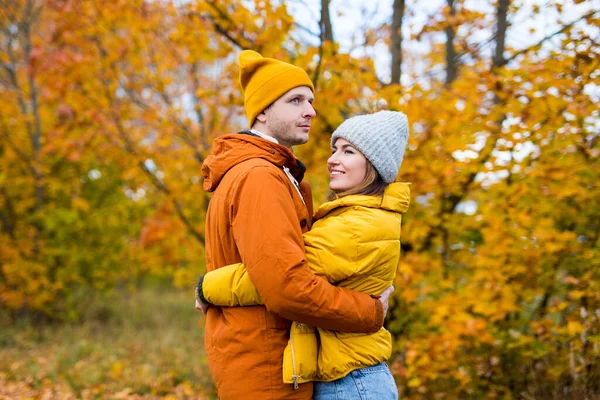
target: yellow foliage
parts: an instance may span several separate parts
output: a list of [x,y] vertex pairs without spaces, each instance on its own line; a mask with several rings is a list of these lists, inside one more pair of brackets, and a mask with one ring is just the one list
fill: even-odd
[[[245,127],[235,59],[242,47],[303,66],[315,81],[317,118],[313,121],[310,141],[295,152],[307,165],[316,205],[324,201],[328,183],[326,168],[330,135],[345,118],[382,109],[403,110],[411,121],[411,134],[400,177],[412,183],[413,202],[403,222],[403,253],[387,323],[396,340],[395,370],[404,398],[508,398],[526,393],[531,382],[573,380],[570,358],[597,367],[599,353],[581,340],[597,341],[600,301],[599,200],[598,175],[597,99],[590,89],[597,80],[598,43],[568,27],[556,39],[551,50],[533,47],[517,56],[510,47],[504,53],[516,56],[500,68],[468,37],[489,23],[496,14],[472,10],[462,1],[452,16],[448,8],[425,24],[413,40],[430,41],[418,55],[404,54],[427,73],[404,72],[409,85],[387,84],[375,73],[375,62],[367,56],[375,44],[389,41],[387,28],[364,32],[363,50],[348,54],[337,42],[316,46],[294,40],[296,22],[283,1],[217,2],[73,1],[33,3],[44,8],[35,20],[23,0],[16,1],[0,15],[1,26],[31,24],[31,30],[2,31],[0,61],[4,67],[0,87],[0,306],[15,313],[28,310],[74,319],[78,291],[137,285],[144,277],[168,278],[177,286],[189,288],[204,269],[203,225],[210,196],[202,190],[200,168],[215,136]],[[434,36],[453,26],[461,62],[457,78],[449,85],[435,74],[446,69],[445,45]],[[174,382],[173,373],[164,373],[149,390],[155,394]],[[114,359],[106,368],[114,376],[127,376],[128,367]],[[599,19],[591,16],[579,22],[595,30]],[[115,396],[129,396],[127,386]],[[512,4],[509,13],[516,13],[520,6]]]

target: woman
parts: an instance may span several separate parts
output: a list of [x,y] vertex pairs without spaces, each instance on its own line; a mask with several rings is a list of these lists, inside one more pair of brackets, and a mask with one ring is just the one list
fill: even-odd
[[[377,113],[347,119],[336,129],[331,138],[332,154],[328,161],[331,194],[327,202],[318,209],[312,229],[304,235],[307,263],[316,274],[339,286],[378,296],[393,283],[399,262],[401,218],[408,208],[410,197],[410,184],[395,181],[404,153],[408,138],[408,120],[401,112],[381,111]],[[283,381],[295,385],[314,380],[314,399],[336,398],[336,393],[344,392],[345,398],[362,400],[367,394],[384,399],[398,398],[397,388],[385,361],[391,356],[391,334],[383,328],[375,334],[348,333],[310,327],[300,323],[293,323],[290,333],[290,340],[284,353],[283,368]],[[236,264],[217,269],[205,275],[199,286],[199,297],[211,304],[221,306],[249,306],[263,303],[252,283],[243,264]]]

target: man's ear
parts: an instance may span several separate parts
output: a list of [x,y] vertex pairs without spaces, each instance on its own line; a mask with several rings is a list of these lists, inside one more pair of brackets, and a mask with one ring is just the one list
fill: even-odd
[[262,123],[266,123],[267,119],[267,117],[265,113],[265,111],[263,111],[257,115],[256,118],[257,121]]

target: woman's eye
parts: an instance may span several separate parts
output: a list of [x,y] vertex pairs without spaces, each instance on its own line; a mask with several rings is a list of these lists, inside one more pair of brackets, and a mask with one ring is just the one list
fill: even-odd
[[293,103],[298,103],[299,101],[299,99],[297,98],[295,98],[290,101]]

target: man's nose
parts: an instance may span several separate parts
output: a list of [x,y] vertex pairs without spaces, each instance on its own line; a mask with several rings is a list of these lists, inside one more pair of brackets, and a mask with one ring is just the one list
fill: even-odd
[[307,102],[307,107],[305,108],[303,116],[306,118],[312,119],[313,118],[316,116],[316,112],[312,104],[308,103]]

